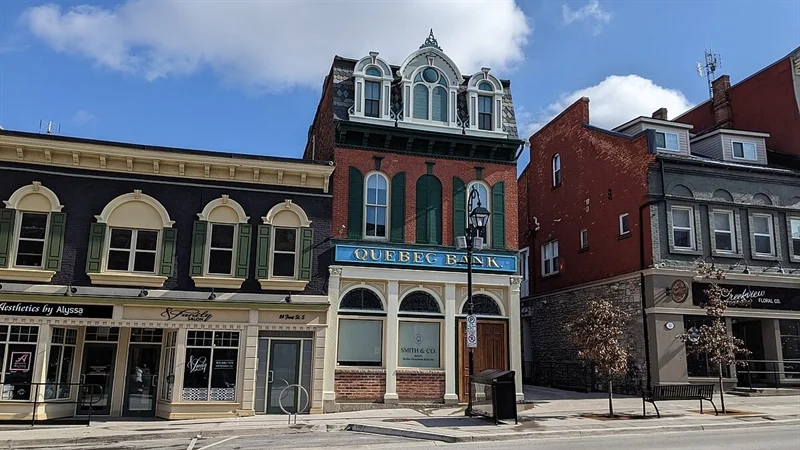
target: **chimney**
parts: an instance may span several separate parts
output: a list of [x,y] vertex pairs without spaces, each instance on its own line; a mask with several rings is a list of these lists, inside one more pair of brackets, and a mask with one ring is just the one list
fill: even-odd
[[664,120],[668,120],[668,114],[667,109],[663,107],[652,113],[652,117],[653,119]]
[[723,75],[712,82],[712,91],[713,95],[712,102],[715,128],[733,128],[732,117],[732,112],[729,93],[731,85],[730,80],[728,75]]

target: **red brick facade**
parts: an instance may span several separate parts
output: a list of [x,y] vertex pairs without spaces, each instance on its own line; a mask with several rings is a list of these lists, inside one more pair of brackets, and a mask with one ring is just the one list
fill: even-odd
[[381,171],[390,178],[398,172],[406,172],[406,205],[405,242],[414,243],[416,239],[416,229],[414,215],[416,204],[416,180],[427,172],[426,162],[436,162],[432,173],[442,182],[442,245],[453,246],[453,177],[459,177],[466,183],[476,180],[476,167],[482,167],[482,180],[491,186],[501,181],[505,182],[506,219],[505,232],[507,249],[517,249],[518,228],[517,223],[517,190],[516,169],[515,165],[454,160],[344,148],[335,148],[335,160],[337,167],[333,175],[333,222],[334,238],[347,237],[348,211],[349,167],[356,167],[364,174],[375,170],[375,162],[373,156],[382,156]]
[[445,372],[407,371],[398,371],[396,376],[397,392],[400,401],[417,400],[427,400],[441,402],[445,394]]
[[[800,110],[794,86],[792,61],[791,57],[786,57],[731,87],[727,92],[730,108],[731,128],[770,133],[766,146],[773,151],[800,156]],[[714,111],[709,100],[675,119],[675,121],[694,125],[693,133],[697,134],[717,128]]]
[[[639,223],[639,206],[646,202],[648,169],[654,160],[654,155],[648,152],[647,133],[629,137],[589,126],[589,99],[581,98],[530,138],[531,162],[520,178],[519,184],[527,189],[527,201],[519,207],[520,223],[528,222],[527,229],[520,229],[520,247],[530,246],[530,270],[531,290],[533,294],[556,290],[635,271],[640,268],[639,233],[645,229],[645,241],[650,242],[649,213],[643,214],[644,223]],[[541,245],[555,239],[559,241],[560,272],[554,275],[542,277]],[[553,188],[552,159],[558,153],[561,159],[561,185]],[[631,232],[623,237],[619,237],[619,214],[628,213]],[[588,230],[588,249],[580,250],[580,232],[583,228]],[[532,233],[534,216],[539,224],[539,231]],[[652,256],[647,254],[646,264],[651,264]],[[520,194],[519,199],[525,199],[526,194]]]
[[356,369],[352,370],[336,370],[335,377],[335,384],[336,400],[355,401],[362,401],[383,402],[383,398],[386,390],[386,371],[379,369],[369,369],[359,370]]
[[308,139],[304,153],[303,158],[308,159],[324,161],[333,161],[334,135],[335,126],[333,108],[333,86],[332,77],[333,71],[324,80],[321,97],[314,120],[310,128]]

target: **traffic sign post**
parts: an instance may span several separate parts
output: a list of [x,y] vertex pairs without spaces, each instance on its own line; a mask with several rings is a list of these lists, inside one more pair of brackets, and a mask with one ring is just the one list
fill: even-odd
[[475,315],[468,315],[466,322],[466,333],[467,347],[471,349],[477,348],[477,323]]

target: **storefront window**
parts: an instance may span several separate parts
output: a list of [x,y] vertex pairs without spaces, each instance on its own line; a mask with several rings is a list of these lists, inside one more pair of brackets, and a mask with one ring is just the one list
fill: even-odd
[[781,342],[783,363],[784,377],[791,379],[800,379],[800,321],[794,320],[780,320],[780,326]]
[[53,328],[49,358],[47,369],[47,384],[44,391],[44,396],[46,400],[55,399],[64,399],[69,398],[71,390],[70,382],[75,354],[75,347],[77,340],[77,330],[65,328]]
[[38,334],[38,326],[16,326],[0,325],[0,352],[3,370],[0,382],[1,389],[0,394],[0,400],[30,400],[34,359],[36,352],[36,345]]
[[398,367],[423,368],[440,368],[440,322],[432,322],[400,321],[399,325],[398,356]]
[[[692,354],[687,351],[686,357],[688,377],[719,377],[719,366],[708,360],[708,356],[704,353],[700,354]],[[684,326],[686,331],[695,326],[698,330],[703,324],[710,324],[711,320],[707,317],[691,316],[684,316]],[[722,375],[726,378],[730,376],[730,368],[724,364],[722,370]]]
[[239,336],[239,332],[207,331],[188,331],[182,397],[183,401],[234,401],[237,375]]
[[339,326],[338,364],[346,366],[382,366],[382,334],[383,320],[340,319]]
[[177,331],[169,331],[166,336],[166,340],[164,362],[163,377],[164,381],[161,385],[160,400],[171,401],[174,384],[175,360],[175,354]]

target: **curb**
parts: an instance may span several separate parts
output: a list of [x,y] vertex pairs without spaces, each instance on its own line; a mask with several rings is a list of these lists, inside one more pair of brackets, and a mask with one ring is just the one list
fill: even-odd
[[691,425],[673,425],[646,427],[631,427],[541,431],[462,436],[373,425],[355,424],[348,424],[344,431],[350,431],[389,436],[452,443],[499,441],[529,439],[561,438],[629,434],[638,434],[652,432],[710,431],[732,429],[765,427],[796,424],[800,425],[800,419],[788,419],[784,420],[771,420],[763,422],[751,422],[715,424],[711,423]]
[[20,449],[41,448],[42,446],[71,448],[70,446],[100,444],[112,444],[124,442],[171,439],[176,440],[184,439],[188,441],[198,436],[203,438],[237,436],[295,434],[315,432],[322,432],[343,431],[345,426],[321,424],[321,425],[301,424],[277,427],[246,428],[242,429],[236,428],[206,431],[202,430],[195,431],[173,432],[166,430],[162,433],[141,433],[121,435],[95,436],[60,438],[56,440],[52,439],[0,440],[0,449]]

